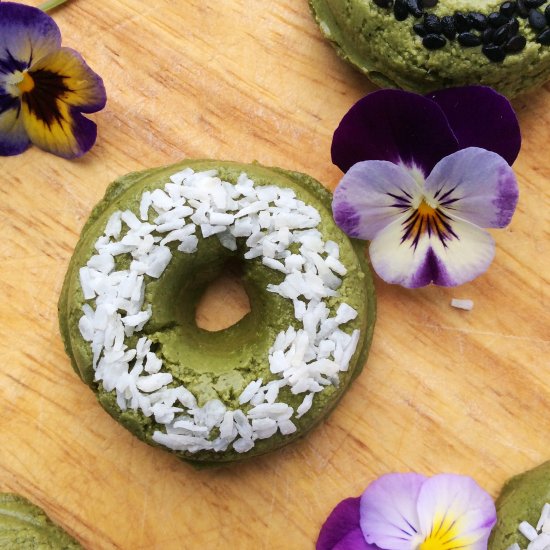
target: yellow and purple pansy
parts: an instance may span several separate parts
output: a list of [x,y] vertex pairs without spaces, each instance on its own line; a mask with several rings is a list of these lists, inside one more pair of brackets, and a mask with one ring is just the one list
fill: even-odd
[[0,155],[16,155],[26,150],[31,143],[47,151],[66,158],[76,158],[87,152],[95,142],[97,134],[96,124],[81,114],[99,111],[106,105],[106,94],[102,79],[92,71],[79,54],[70,48],[62,47],[60,30],[52,18],[39,9],[11,2],[0,2]]
[[470,477],[451,474],[440,474],[430,478],[414,473],[394,473],[385,475],[371,483],[361,497],[347,499],[339,503],[329,516],[322,528],[316,546],[317,550],[486,550],[490,533],[496,522],[496,509],[490,496]]
[[508,99],[489,88],[478,85],[437,91],[427,96],[396,90],[381,90],[370,94],[356,103],[344,117],[334,135],[332,147],[332,161],[346,173],[334,192],[333,213],[337,223],[349,236],[370,241],[369,252],[374,271],[387,282],[413,288],[433,283],[444,286],[455,286],[470,281],[485,271],[493,260],[495,249],[494,239],[483,228],[500,228],[509,225],[518,200],[518,186],[511,166],[520,151],[521,139],[518,121]]

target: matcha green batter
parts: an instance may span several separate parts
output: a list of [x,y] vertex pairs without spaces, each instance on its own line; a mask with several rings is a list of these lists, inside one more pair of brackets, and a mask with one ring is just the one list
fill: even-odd
[[521,548],[526,548],[529,543],[528,539],[521,534],[518,529],[521,522],[525,521],[533,526],[537,525],[544,504],[550,503],[550,461],[531,470],[511,478],[504,486],[501,493],[496,502],[497,516],[497,523],[492,532],[488,545],[488,550],[505,550],[514,543],[518,543]]
[[42,510],[22,497],[14,494],[0,494],[0,549],[11,550],[73,550],[82,549],[81,545],[50,520]]
[[[309,176],[255,164],[253,166],[219,161],[188,161],[168,167],[134,173],[117,180],[108,189],[103,200],[92,210],[70,263],[59,302],[60,327],[67,352],[77,373],[96,393],[101,404],[117,420],[146,443],[171,448],[180,458],[204,463],[230,462],[275,450],[303,435],[330,412],[351,382],[360,373],[367,356],[375,319],[374,288],[364,254],[364,244],[352,241],[335,226],[331,213],[331,194]],[[295,369],[310,369],[303,366],[286,366],[286,380],[292,380],[279,388],[283,376],[274,365],[283,352],[273,352],[274,341],[281,342],[286,330],[301,333],[294,301],[268,289],[268,285],[284,286],[285,276],[271,260],[250,252],[250,240],[237,236],[236,243],[223,245],[216,235],[204,237],[198,229],[196,250],[191,253],[178,252],[178,241],[166,242],[173,256],[159,277],[144,275],[143,310],[151,306],[151,318],[125,336],[126,352],[137,350],[138,361],[142,347],[149,346],[140,372],[141,393],[129,389],[121,390],[121,382],[137,360],[128,358],[130,367],[113,384],[108,371],[103,374],[99,352],[96,351],[96,369],[94,369],[94,339],[99,333],[83,318],[83,307],[95,309],[94,300],[85,297],[81,270],[97,252],[98,239],[104,244],[118,212],[142,213],[145,196],[162,202],[165,198],[154,190],[165,189],[170,176],[190,168],[196,173],[214,169],[223,182],[291,190],[307,209],[313,207],[320,217],[317,228],[325,242],[337,243],[339,260],[346,272],[336,291],[322,300],[326,307],[324,320],[317,319],[317,337],[320,342],[323,328],[340,323],[344,344],[319,343],[317,362],[311,367],[332,369],[333,354],[342,355],[343,345],[355,337],[356,348],[349,347],[349,368],[328,375],[317,389],[304,389],[303,384],[316,384],[310,379],[303,381]],[[235,325],[219,332],[209,332],[195,325],[195,309],[206,287],[229,267],[240,269],[252,311]],[[115,271],[126,272],[135,260],[130,254],[115,255]],[[299,243],[290,244],[291,261],[300,261]],[[149,386],[164,376],[166,379],[162,390]],[[303,343],[298,336],[290,346],[293,354]],[[157,396],[142,407],[139,401],[145,395]],[[156,213],[150,207],[146,223],[153,223]],[[162,361],[162,368],[149,368],[149,362]],[[239,178],[244,171],[250,179],[247,184],[243,184]],[[260,394],[248,400],[245,396],[259,388]],[[245,226],[249,215],[233,222]],[[357,316],[346,316],[352,307]],[[224,445],[222,436],[233,440]],[[124,242],[124,224],[119,239]],[[172,192],[181,192],[174,183]],[[183,236],[182,248],[189,245]],[[247,251],[255,257],[245,258]],[[312,246],[319,246],[314,237]],[[197,204],[188,198],[187,204]]]
[[[548,27],[548,0],[535,9],[536,17],[531,21],[524,12],[502,9],[506,14],[501,13],[502,0],[441,0],[428,3],[432,7],[420,8],[416,16],[405,7],[401,16],[397,7],[400,0],[310,0],[310,5],[324,35],[335,47],[338,54],[368,76],[373,82],[382,87],[399,88],[424,93],[446,87],[474,84],[489,86],[510,97],[544,83],[550,76],[550,31]],[[415,0],[409,5],[423,5]]]

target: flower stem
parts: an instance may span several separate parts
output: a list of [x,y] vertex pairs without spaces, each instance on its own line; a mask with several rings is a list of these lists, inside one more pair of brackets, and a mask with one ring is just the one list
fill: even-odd
[[47,0],[38,6],[39,9],[46,12],[55,8],[56,8],[66,2],[68,0]]

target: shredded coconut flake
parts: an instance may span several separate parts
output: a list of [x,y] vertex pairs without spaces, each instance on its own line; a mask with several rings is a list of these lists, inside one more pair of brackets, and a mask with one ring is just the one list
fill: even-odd
[[[529,542],[525,550],[550,550],[550,533],[546,529],[550,516],[550,503],[545,503],[542,509],[540,517],[535,528],[528,521],[523,521],[518,525],[518,530]],[[522,550],[518,543],[514,543],[505,550]]]
[[474,303],[472,300],[466,299],[457,299],[453,298],[451,301],[451,306],[460,309],[469,311],[473,309]]

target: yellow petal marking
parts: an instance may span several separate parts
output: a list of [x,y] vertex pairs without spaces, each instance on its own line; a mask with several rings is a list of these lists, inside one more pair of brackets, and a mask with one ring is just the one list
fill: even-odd
[[434,518],[432,530],[423,542],[419,545],[417,550],[467,550],[475,541],[474,537],[461,534],[462,529],[459,522],[449,514],[442,514]]
[[27,103],[23,100],[22,107],[22,116],[25,129],[32,143],[45,150],[63,156],[69,156],[76,153],[79,149],[78,143],[74,134],[71,115],[69,111],[69,107],[63,102],[57,102],[58,116],[52,121],[48,123],[38,117],[29,107]]

